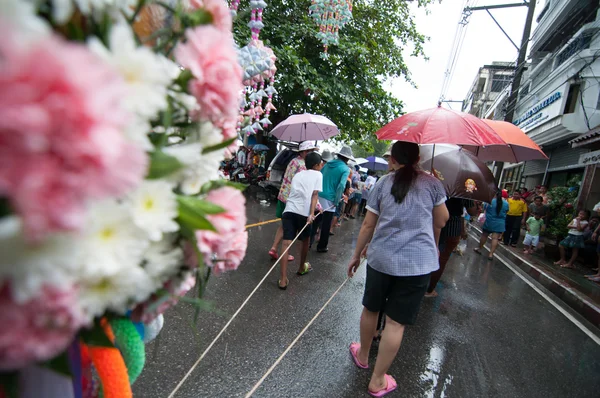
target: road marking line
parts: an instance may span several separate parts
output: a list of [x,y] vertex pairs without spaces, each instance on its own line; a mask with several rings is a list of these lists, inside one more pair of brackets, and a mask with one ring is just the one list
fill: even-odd
[[302,233],[310,224],[307,223],[293,240],[285,251],[280,255],[278,259],[268,271],[262,279],[257,285],[225,325],[193,365],[169,395],[168,398],[172,398],[181,387],[193,371],[204,358],[210,350],[222,335],[245,306],[266,279],[275,268],[287,252],[293,245]]
[[[557,309],[561,313],[596,343],[600,346],[600,338],[595,334],[585,325],[562,307],[557,302],[538,287],[530,280],[519,272],[513,265],[496,255],[495,257],[527,284]],[[471,234],[469,234],[471,238],[479,242],[478,238]],[[489,252],[491,250],[486,246],[483,247]]]
[[319,316],[338,293],[350,278],[346,278],[344,281],[327,301],[316,314],[302,330],[292,342],[273,364],[261,378],[248,393],[245,398],[251,397],[262,384],[266,379],[279,364],[287,354],[294,346],[313,323]]
[[281,218],[278,218],[274,219],[257,223],[253,224],[246,225],[245,228],[248,229],[254,227],[268,224],[276,222],[281,221]]

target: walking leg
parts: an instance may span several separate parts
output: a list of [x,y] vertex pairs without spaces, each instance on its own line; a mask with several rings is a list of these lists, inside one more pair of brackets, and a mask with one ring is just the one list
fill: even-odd
[[377,323],[379,312],[372,312],[363,307],[360,322],[360,339],[361,345],[360,349],[357,354],[359,361],[363,364],[368,364],[368,357],[375,333],[376,333]]
[[321,228],[322,232],[320,238],[317,248],[318,251],[326,251],[328,246],[329,237],[329,233],[325,232],[331,230],[331,224],[334,213],[332,212],[325,212],[321,215],[323,216],[323,220]]
[[405,326],[394,321],[388,317],[386,317],[386,327],[382,337],[373,374],[369,384],[369,391],[375,392],[386,388],[387,384],[385,376],[396,356],[402,342]]

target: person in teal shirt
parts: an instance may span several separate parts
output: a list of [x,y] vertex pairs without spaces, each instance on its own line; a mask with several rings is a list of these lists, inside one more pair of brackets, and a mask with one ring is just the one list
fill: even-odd
[[323,175],[323,190],[319,194],[319,202],[323,208],[321,227],[321,232],[319,242],[317,246],[317,252],[324,253],[328,251],[329,233],[336,207],[342,197],[350,171],[348,164],[349,160],[354,160],[351,148],[345,145],[337,154],[337,159],[328,162],[321,171]]

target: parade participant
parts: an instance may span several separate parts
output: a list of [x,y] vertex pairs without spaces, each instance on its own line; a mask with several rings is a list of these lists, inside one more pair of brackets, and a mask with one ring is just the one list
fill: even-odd
[[541,214],[537,212],[532,214],[532,216],[528,218],[527,223],[526,221],[527,233],[523,243],[525,247],[524,249],[524,253],[529,254],[533,254],[537,248],[540,238],[540,232],[544,225],[544,221]]
[[262,151],[260,154],[259,167],[263,169],[266,167],[266,155],[265,151]]
[[492,237],[491,249],[487,260],[492,260],[495,252],[499,243],[500,235],[505,231],[506,225],[506,215],[509,209],[508,201],[504,200],[502,191],[498,190],[496,196],[492,201],[490,205],[486,204],[484,205],[485,215],[486,219],[482,228],[482,233],[480,239],[479,246],[473,250],[480,255],[490,233]]
[[365,189],[363,193],[364,205],[362,212],[362,216],[366,215],[366,203],[368,199],[370,193],[375,185],[377,181],[375,177],[374,178],[375,172],[371,170],[369,170],[367,179],[365,181]]
[[521,198],[520,192],[514,191],[512,198],[508,199],[509,208],[506,219],[506,223],[503,243],[506,245],[511,245],[512,247],[516,247],[519,239],[521,226],[524,225],[527,219],[527,211],[528,211],[526,203]]
[[[292,179],[297,173],[306,169],[304,160],[309,152],[313,152],[317,147],[309,141],[305,141],[299,145],[298,156],[291,160],[286,169],[282,182],[278,198],[276,209],[276,217],[281,218],[283,214],[288,196],[290,192]],[[278,229],[272,246],[268,253],[274,260],[278,259],[277,247],[280,245],[283,235],[283,229],[281,224]],[[293,261],[294,257],[291,255],[288,256],[289,261]]]
[[[322,231],[330,231],[336,206],[341,199],[350,170],[347,165],[349,160],[354,160],[351,148],[348,146],[343,146],[341,150],[337,154],[337,159],[328,162],[322,169],[323,177],[323,190],[319,195],[319,201],[324,210],[322,216]],[[318,253],[324,253],[328,251],[329,234],[322,233],[317,248]]]
[[[320,172],[323,166],[321,156],[317,153],[313,152],[306,155],[305,162],[306,170],[298,172],[293,178],[290,193],[282,217],[283,238],[282,247],[282,252],[286,251],[299,232],[304,228],[298,239],[303,242],[300,248],[300,265],[297,274],[304,275],[312,270],[311,264],[306,262],[309,246],[311,228],[305,228],[306,223],[312,223],[315,217],[314,215],[318,200],[318,193],[322,191],[323,176]],[[281,276],[278,283],[280,289],[285,290],[289,283],[287,276],[287,271],[288,259],[285,255],[281,260],[280,268]]]
[[[553,264],[559,265],[563,268],[574,268],[574,263],[579,253],[579,249],[585,249],[585,242],[583,236],[585,227],[587,226],[590,213],[588,210],[581,210],[576,218],[574,218],[568,226],[569,231],[567,237],[561,241],[559,247],[561,259]],[[566,248],[570,248],[572,252],[571,258],[567,263],[566,258]]]
[[237,154],[237,162],[240,167],[244,167],[246,164],[246,158],[245,147],[241,146]]
[[[311,248],[315,240],[319,240],[321,232],[322,217],[320,216],[323,209],[318,203],[319,213],[316,218],[313,222],[311,226],[311,237],[310,241],[309,248]],[[321,155],[324,166],[329,161],[333,160],[333,156],[329,150],[323,150]]]
[[443,274],[446,265],[454,251],[460,242],[461,236],[464,236],[464,225],[463,214],[465,207],[471,216],[477,216],[477,209],[473,201],[459,198],[449,198],[446,202],[450,217],[440,234],[440,239],[438,248],[440,252],[439,263],[439,269],[432,273],[428,288],[425,297],[435,297],[438,295],[435,288]]
[[349,218],[354,219],[356,218],[355,215],[357,208],[360,203],[360,200],[362,200],[362,192],[359,188],[360,176],[359,169],[361,168],[357,165],[355,165],[353,170],[351,170],[351,187],[353,191],[350,196],[347,208],[346,214]]
[[382,177],[371,193],[367,206],[368,212],[360,231],[353,256],[348,264],[348,276],[352,277],[360,264],[360,254],[369,241],[367,273],[360,326],[360,343],[352,343],[349,350],[357,367],[368,369],[368,358],[379,314],[385,304],[386,326],[382,336],[374,369],[368,388],[370,395],[383,396],[396,389],[397,383],[387,372],[400,347],[406,325],[414,324],[425,292],[429,283],[430,273],[439,268],[437,246],[440,232],[449,217],[445,204],[446,196],[443,186],[439,180],[418,170],[419,147],[416,143],[398,142],[392,148],[392,162],[395,172]]

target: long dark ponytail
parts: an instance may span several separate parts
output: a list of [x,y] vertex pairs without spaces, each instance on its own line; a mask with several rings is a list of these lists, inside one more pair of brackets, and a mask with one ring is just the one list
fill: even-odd
[[497,200],[496,206],[496,210],[497,216],[499,216],[501,212],[503,205],[502,189],[498,189],[496,195],[496,202]]
[[398,141],[393,146],[391,152],[392,158],[399,164],[404,166],[395,172],[393,185],[391,189],[391,193],[394,197],[397,204],[402,203],[409,191],[418,174],[417,165],[419,158],[419,146],[414,143]]

